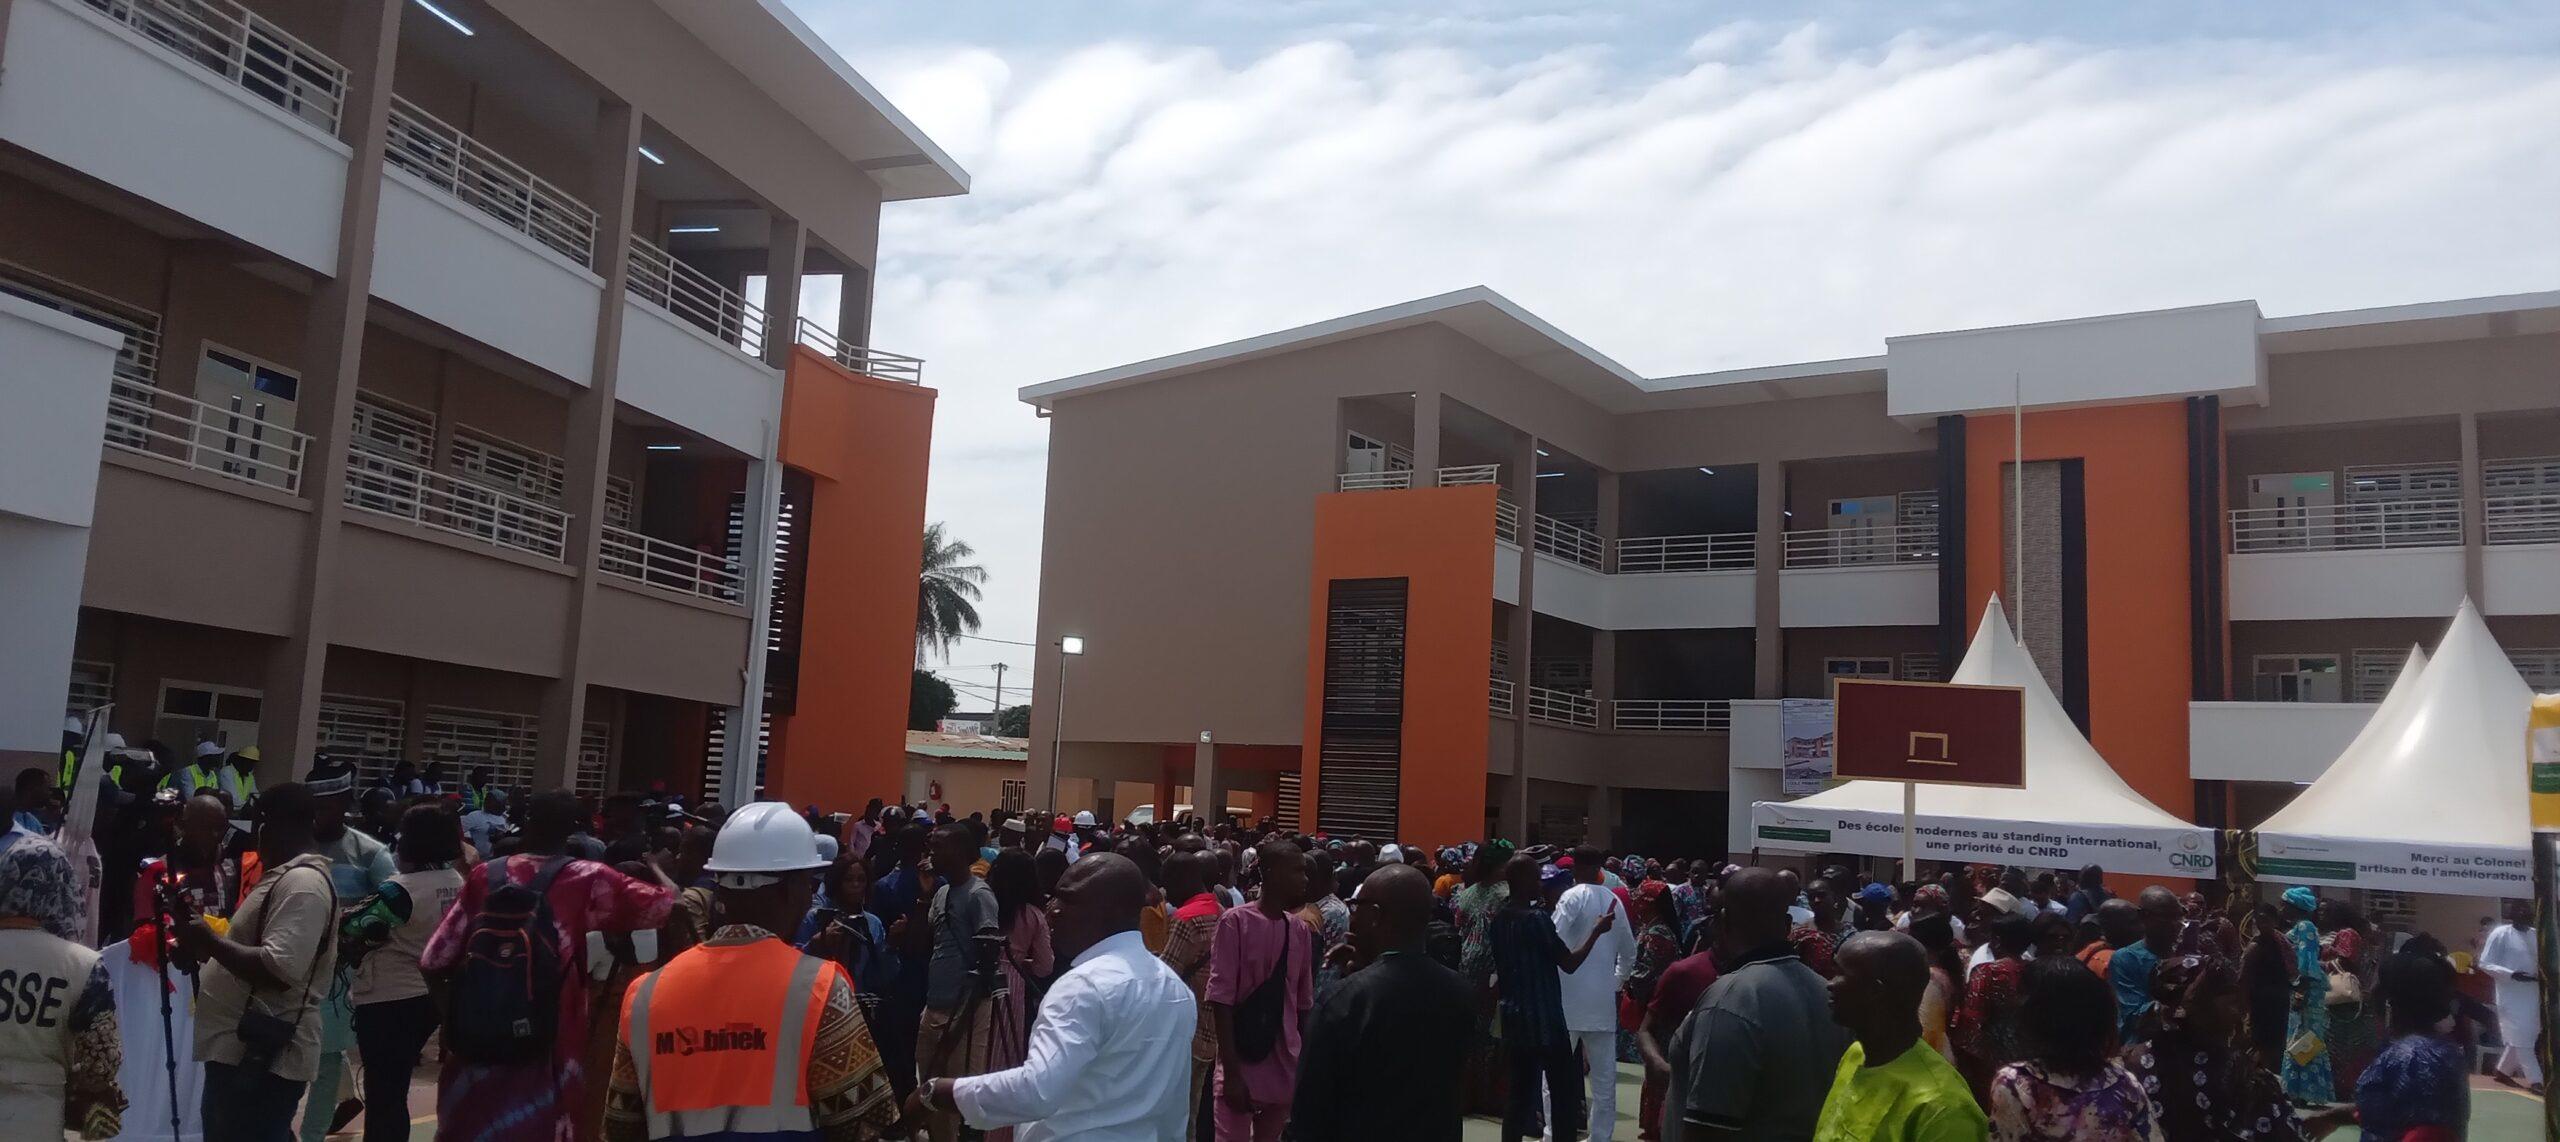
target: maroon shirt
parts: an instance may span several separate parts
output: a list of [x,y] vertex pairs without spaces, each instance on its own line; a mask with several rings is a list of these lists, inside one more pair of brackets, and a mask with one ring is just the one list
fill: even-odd
[[1698,1000],[1719,975],[1710,952],[1701,951],[1676,961],[1664,969],[1657,982],[1654,995],[1648,1007],[1649,1015],[1658,1016],[1675,1030],[1694,1008]]

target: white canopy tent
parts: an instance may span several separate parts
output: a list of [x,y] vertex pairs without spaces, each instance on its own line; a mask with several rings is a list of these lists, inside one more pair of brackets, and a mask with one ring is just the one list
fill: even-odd
[[[1916,793],[1916,853],[1921,859],[1996,863],[2062,869],[2094,865],[2138,875],[2209,877],[2215,874],[2215,847],[2208,832],[2155,806],[2127,785],[2086,739],[2055,699],[2027,651],[2016,641],[1996,597],[1992,598],[1952,683],[2021,687],[2024,691],[2024,785],[2019,789],[1920,784]],[[1903,786],[1899,782],[1856,780],[1792,802],[1758,802],[1753,805],[1755,846],[1898,857],[1903,853]]]
[[2257,874],[2261,879],[2314,885],[2518,898],[2531,896],[2530,834],[2524,748],[2531,691],[2466,599],[2431,658],[2413,660],[2366,726],[2321,777],[2257,829]]

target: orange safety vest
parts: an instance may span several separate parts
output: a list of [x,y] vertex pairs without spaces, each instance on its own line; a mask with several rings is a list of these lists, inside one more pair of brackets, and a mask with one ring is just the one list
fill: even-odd
[[694,946],[634,983],[623,998],[622,1031],[643,1094],[649,1138],[802,1135],[814,1132],[806,1072],[829,991],[843,970],[838,964],[806,955],[776,938],[744,944]]

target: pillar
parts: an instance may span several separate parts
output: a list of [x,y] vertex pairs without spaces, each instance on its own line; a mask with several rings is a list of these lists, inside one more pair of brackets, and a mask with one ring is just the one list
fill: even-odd
[[1518,689],[1511,726],[1513,737],[1513,778],[1518,827],[1515,839],[1525,841],[1533,820],[1530,808],[1531,759],[1528,744],[1528,686],[1531,674],[1535,573],[1534,536],[1537,514],[1538,440],[1524,433],[1516,442],[1510,466],[1519,515],[1518,590],[1508,635],[1514,682]]
[[301,776],[314,740],[329,639],[329,599],[343,499],[362,341],[367,318],[398,28],[404,7],[398,0],[350,0],[339,6],[341,59],[349,69],[338,134],[351,151],[341,203],[336,259],[309,299],[302,365],[302,426],[313,436],[304,456],[301,489],[313,506],[293,571],[300,603],[285,637],[277,641],[267,659],[259,747],[272,762],[270,781]]
[[1783,576],[1786,497],[1784,462],[1775,459],[1758,463],[1755,474],[1756,503],[1755,510],[1753,698],[1772,699],[1784,697],[1784,635],[1781,619],[1781,597]]
[[2477,605],[2485,606],[2485,473],[2476,412],[2465,410],[2459,414],[2461,500],[2460,507],[2464,560],[2464,589],[2467,597]]
[[1615,806],[1617,800],[1614,787],[1605,785],[1593,785],[1587,790],[1585,842],[1605,850],[1614,847]]
[[599,111],[592,186],[599,190],[595,269],[604,280],[593,349],[591,383],[575,391],[570,398],[565,452],[566,478],[562,508],[570,515],[565,559],[574,576],[564,616],[563,658],[558,675],[546,683],[540,705],[534,787],[539,790],[570,787],[582,739],[589,675],[584,629],[601,573],[594,555],[603,524],[606,469],[611,449],[629,246],[635,197],[641,116],[630,104],[608,99]]
[[1194,748],[1190,782],[1196,811],[1214,820],[1225,809],[1225,798],[1216,785],[1215,746],[1211,732],[1203,730]]
[[805,250],[805,226],[795,219],[775,213],[770,218],[764,295],[759,301],[766,314],[763,358],[771,367],[782,368],[787,363],[792,345],[796,343]]
[[1614,728],[1614,701],[1617,697],[1617,657],[1614,630],[1594,629],[1591,638],[1593,697],[1597,712],[1597,728],[1606,731]]
[[1425,389],[1414,394],[1412,453],[1416,470],[1412,482],[1415,487],[1435,486],[1437,482],[1437,472],[1442,464],[1440,450],[1442,397],[1438,391]]

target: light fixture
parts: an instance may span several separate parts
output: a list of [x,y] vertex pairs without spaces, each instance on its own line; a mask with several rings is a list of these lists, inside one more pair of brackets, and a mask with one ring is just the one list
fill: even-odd
[[1541,448],[1536,450],[1536,454],[1540,457],[1546,457],[1550,455],[1548,450]]
[[1084,641],[1080,636],[1069,635],[1060,637],[1059,648],[1062,653],[1068,655],[1081,655],[1084,651]]
[[419,6],[465,36],[472,36],[476,35],[473,29],[451,14],[428,0],[414,0]]
[[1713,476],[1717,473],[1711,468],[1702,466],[1698,468],[1699,473],[1709,476]]
[[1792,510],[1782,512],[1783,517],[1791,519],[1793,515]]
[[653,443],[645,445],[646,450],[656,452],[676,452],[682,450],[683,445],[672,443]]
[[665,160],[646,146],[639,146],[636,151],[641,157],[656,165],[665,165]]
[[1567,474],[1560,471],[1555,472],[1543,472],[1537,473],[1537,478],[1548,478],[1559,477]]
[[694,225],[690,226],[674,226],[669,228],[668,234],[713,234],[721,232],[721,227],[714,225]]

